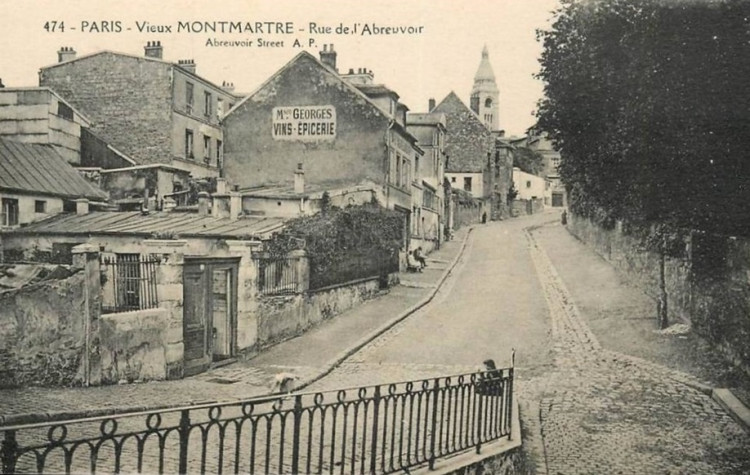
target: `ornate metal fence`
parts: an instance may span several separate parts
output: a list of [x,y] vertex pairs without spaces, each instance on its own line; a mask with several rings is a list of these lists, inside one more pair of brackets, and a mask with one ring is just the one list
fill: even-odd
[[100,417],[85,417],[55,422],[0,427],[3,437],[0,453],[3,473],[85,472],[212,473],[390,473],[422,466],[432,466],[437,458],[472,449],[479,452],[483,444],[504,437],[510,438],[513,390],[513,373],[511,369],[325,392],[309,393]]

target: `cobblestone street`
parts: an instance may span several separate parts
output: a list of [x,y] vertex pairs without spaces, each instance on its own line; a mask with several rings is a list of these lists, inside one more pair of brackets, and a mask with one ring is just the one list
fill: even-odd
[[[545,217],[520,222],[498,223],[476,229],[459,270],[446,282],[435,301],[359,351],[327,377],[310,387],[317,390],[472,371],[484,356],[493,355],[501,365],[507,364],[511,346],[518,348],[517,385],[525,430],[524,442],[531,464],[538,473],[562,474],[575,473],[748,473],[750,469],[750,436],[709,396],[710,386],[691,374],[602,347],[537,236],[560,227],[557,223],[534,229]],[[497,288],[506,284],[483,277],[496,269],[498,275],[513,275],[514,270],[496,267],[505,264],[500,248],[512,255],[517,279],[509,286],[514,292]],[[556,246],[581,246],[563,231]],[[547,303],[543,318],[533,306],[534,298]],[[471,303],[460,313],[454,313],[451,307],[458,300]],[[513,245],[526,245],[522,252],[514,253]],[[547,317],[548,329],[535,326]],[[549,362],[543,344],[550,340]],[[534,270],[523,276],[528,261]],[[509,308],[526,310],[515,315]]]

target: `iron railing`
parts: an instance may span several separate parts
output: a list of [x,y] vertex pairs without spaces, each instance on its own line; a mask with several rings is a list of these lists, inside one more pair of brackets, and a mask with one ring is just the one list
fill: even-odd
[[62,421],[0,427],[3,437],[0,453],[3,473],[39,472],[239,473],[391,473],[423,466],[433,467],[436,459],[467,450],[480,451],[483,444],[502,438],[510,439],[513,390],[513,368],[486,372],[332,391],[263,398],[220,404],[210,404],[101,417],[84,417]]
[[156,256],[136,254],[116,254],[112,256],[105,256],[101,257],[102,279],[102,313],[112,313],[157,308],[159,304],[157,292],[157,275],[160,259]]
[[300,286],[299,257],[254,257],[258,273],[258,291],[260,295],[280,295],[297,293]]

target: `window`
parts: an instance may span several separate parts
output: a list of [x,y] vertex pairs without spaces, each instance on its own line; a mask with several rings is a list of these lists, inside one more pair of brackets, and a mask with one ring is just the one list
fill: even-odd
[[403,157],[402,160],[402,171],[403,175],[402,180],[402,185],[403,187],[407,187],[410,182],[410,165],[408,159],[408,157]]
[[204,114],[206,117],[210,117],[212,113],[212,94],[209,92],[204,92]]
[[217,140],[216,143],[216,153],[217,167],[221,167],[222,165],[222,145],[223,145],[221,140]]
[[2,226],[17,226],[19,223],[19,205],[17,199],[7,198],[2,198],[2,220],[1,222]]
[[194,99],[194,87],[192,83],[188,82],[186,84],[186,112],[191,115],[193,111]]
[[209,164],[211,160],[211,137],[206,135],[203,136],[204,158],[204,163]]
[[485,107],[489,108],[492,107],[492,99],[488,97],[485,101]]
[[125,253],[117,253],[112,256],[102,256],[101,261],[105,277],[102,292],[102,313],[112,313],[157,308],[159,304],[157,293],[157,275],[160,259],[156,256]]
[[221,98],[217,98],[217,117],[221,117],[223,115],[224,111],[224,100]]
[[415,180],[420,176],[419,173],[419,156],[415,157],[415,167],[414,176]]
[[451,177],[451,181],[452,183],[456,183],[456,177],[454,176],[455,177]]
[[193,131],[189,129],[186,129],[185,136],[185,157],[188,159],[194,159],[193,144]]
[[35,200],[35,213],[46,213],[46,206],[47,202],[43,200]]
[[72,121],[74,120],[74,114],[72,109],[66,104],[60,101],[58,104],[58,110],[57,115],[65,119]]
[[472,191],[472,178],[470,177],[464,177],[464,190],[470,192]]
[[531,182],[532,181],[528,180],[526,182],[526,188],[531,188]]

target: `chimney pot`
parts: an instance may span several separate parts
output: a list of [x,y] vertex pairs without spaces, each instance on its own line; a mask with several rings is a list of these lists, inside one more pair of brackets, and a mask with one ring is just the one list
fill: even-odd
[[336,64],[336,60],[337,54],[334,50],[332,43],[328,49],[326,44],[324,45],[323,50],[319,52],[320,61],[327,66],[333,70],[337,71]]
[[295,194],[303,194],[305,187],[304,175],[303,164],[299,162],[297,168],[294,173],[294,190]]
[[76,214],[79,215],[85,215],[89,213],[89,200],[85,198],[75,199],[74,201],[76,205]]
[[144,55],[151,58],[162,59],[163,53],[163,49],[160,41],[148,41],[144,49]]
[[428,105],[428,112],[433,110],[436,106],[436,102],[434,98],[429,98]]
[[209,193],[203,191],[198,193],[198,212],[200,216],[209,216]]
[[3,83],[1,77],[0,79],[0,88],[4,88],[5,86]]
[[71,47],[62,47],[58,52],[58,62],[62,62],[71,60],[76,58],[76,51]]

